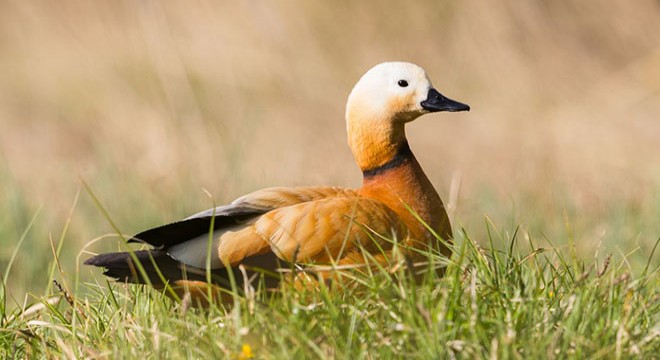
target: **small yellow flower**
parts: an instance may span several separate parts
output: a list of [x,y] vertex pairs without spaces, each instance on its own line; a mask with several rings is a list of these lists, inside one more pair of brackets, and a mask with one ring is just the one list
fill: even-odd
[[554,297],[554,293],[553,291],[549,291],[548,294],[549,297],[552,298]]
[[242,347],[242,349],[238,357],[239,360],[241,360],[250,359],[254,357],[254,355],[251,348],[249,344],[243,344]]

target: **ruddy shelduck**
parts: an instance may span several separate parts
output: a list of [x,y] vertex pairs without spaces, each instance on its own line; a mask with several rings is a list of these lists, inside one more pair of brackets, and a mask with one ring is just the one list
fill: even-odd
[[[239,284],[243,278],[237,270],[241,264],[249,272],[265,270],[274,273],[280,267],[288,268],[293,264],[358,265],[374,259],[386,262],[393,245],[392,239],[397,239],[409,248],[425,249],[434,248],[448,255],[448,249],[437,236],[449,241],[452,237],[451,225],[441,199],[413,154],[406,139],[405,124],[426,113],[445,111],[469,111],[469,106],[441,95],[432,85],[425,71],[417,65],[403,62],[387,62],[375,66],[363,75],[348,97],[346,112],[348,142],[357,163],[363,174],[363,186],[357,190],[332,187],[277,187],[260,190],[241,197],[229,204],[198,213],[183,220],[141,232],[128,241],[151,245],[149,250],[100,254],[87,260],[85,264],[106,268],[104,274],[117,280],[135,283],[149,283],[162,288],[164,281],[177,286],[208,280],[206,268],[210,266],[213,282],[223,287],[228,287],[230,272]],[[277,279],[268,278],[266,286],[275,286]],[[134,265],[136,260],[141,263],[140,270]]]

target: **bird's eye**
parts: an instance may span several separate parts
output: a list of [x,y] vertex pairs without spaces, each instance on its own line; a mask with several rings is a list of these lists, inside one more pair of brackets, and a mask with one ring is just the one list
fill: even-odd
[[399,86],[402,87],[406,87],[408,86],[408,82],[405,80],[399,80],[398,83]]

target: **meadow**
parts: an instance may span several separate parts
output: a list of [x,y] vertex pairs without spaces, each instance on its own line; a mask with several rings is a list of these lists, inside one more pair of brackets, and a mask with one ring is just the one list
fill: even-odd
[[[236,3],[80,2],[0,2],[0,345],[2,357],[105,357],[352,358],[402,357],[427,358],[651,358],[660,352],[659,281],[660,189],[660,5],[652,0],[591,2],[563,1],[548,3],[502,0],[492,5],[472,0],[459,2],[308,2]],[[154,291],[105,282],[99,271],[80,265],[89,255],[123,247],[117,232],[127,235],[180,218],[263,187],[323,184],[358,188],[362,179],[346,144],[344,113],[345,98],[358,77],[375,63],[400,59],[423,65],[441,93],[472,106],[470,113],[428,115],[407,127],[410,145],[447,205],[457,238],[455,253],[449,261],[428,253],[429,260],[447,267],[445,278],[430,276],[420,284],[409,281],[404,270],[349,275],[364,286],[308,292],[285,288],[281,296],[249,292],[229,307],[218,306],[202,312],[171,300]]]

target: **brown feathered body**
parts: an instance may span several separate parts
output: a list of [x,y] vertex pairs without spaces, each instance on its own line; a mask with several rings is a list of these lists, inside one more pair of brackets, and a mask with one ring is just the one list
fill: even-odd
[[[417,66],[405,63],[385,63],[374,68],[362,78],[349,97],[346,114],[349,144],[363,175],[363,186],[356,190],[333,187],[282,187],[263,189],[241,197],[230,204],[196,214],[184,220],[145,231],[134,236],[130,241],[150,244],[153,249],[137,251],[134,257],[125,252],[96,255],[85,263],[106,268],[105,274],[118,280],[139,283],[148,282],[133,263],[138,260],[152,285],[161,286],[165,283],[194,285],[206,280],[206,266],[210,264],[213,281],[222,286],[228,286],[229,272],[233,272],[240,286],[244,278],[235,271],[242,264],[248,275],[264,270],[271,273],[282,267],[289,267],[293,264],[340,265],[367,263],[366,255],[386,262],[395,239],[409,247],[438,249],[447,254],[448,250],[433,233],[449,241],[452,236],[451,227],[441,199],[409,148],[406,138],[404,125],[425,112],[436,111],[431,100],[432,88],[425,73]],[[372,100],[373,96],[391,83],[401,85],[401,78],[415,86],[401,94],[394,92],[402,90],[395,87],[382,95],[383,99]],[[465,108],[441,110],[453,111],[468,110],[467,106],[442,97],[441,101]],[[267,286],[275,286],[278,279],[268,279]]]

